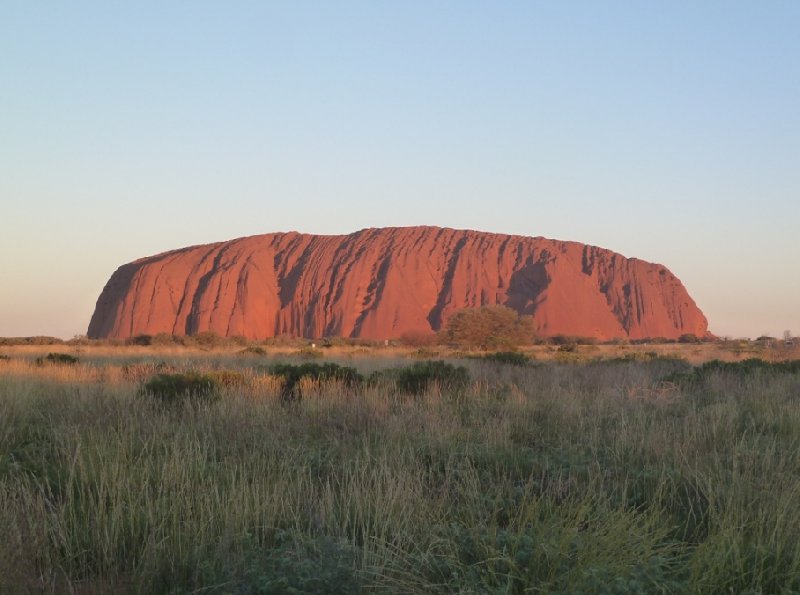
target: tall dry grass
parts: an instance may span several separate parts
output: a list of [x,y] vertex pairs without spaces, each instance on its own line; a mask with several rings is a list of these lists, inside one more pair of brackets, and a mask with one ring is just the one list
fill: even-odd
[[[800,590],[800,375],[795,371],[718,369],[697,376],[685,362],[665,359],[509,366],[465,359],[473,382],[465,394],[449,394],[434,387],[421,396],[404,395],[377,385],[354,389],[335,383],[305,383],[300,401],[281,404],[279,380],[269,374],[263,359],[224,354],[189,357],[173,353],[132,359],[108,353],[74,366],[36,366],[29,357],[0,363],[0,592],[153,593],[430,592],[780,593]],[[156,371],[161,361],[171,369],[238,370],[244,382],[224,389],[217,402],[164,408],[139,394],[140,382]],[[348,360],[365,372],[407,360]]]

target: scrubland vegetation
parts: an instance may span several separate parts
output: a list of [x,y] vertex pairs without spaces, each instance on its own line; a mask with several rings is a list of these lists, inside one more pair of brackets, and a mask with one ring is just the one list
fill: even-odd
[[750,360],[696,365],[653,347],[606,352],[586,345],[561,351],[558,345],[520,353],[439,353],[445,360],[429,357],[439,349],[409,350],[406,354],[312,349],[278,352],[268,347],[243,345],[226,351],[165,349],[153,346],[70,349],[74,362],[38,348],[3,349],[0,366],[0,593],[398,593],[776,593],[800,591],[800,362]]

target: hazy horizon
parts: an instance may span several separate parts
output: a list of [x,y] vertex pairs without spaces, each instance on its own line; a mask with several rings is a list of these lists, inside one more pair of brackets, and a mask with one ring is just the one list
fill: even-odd
[[171,249],[284,230],[343,235],[368,227],[430,225],[582,242],[666,266],[682,281],[718,336],[779,336],[787,329],[800,335],[800,276],[791,271],[800,254],[800,75],[799,3],[678,2],[656,7],[634,2],[488,5],[477,3],[379,5],[363,2],[289,4],[200,2],[185,6],[144,2],[118,8],[96,1],[71,4],[13,2],[0,9],[0,73],[5,86],[0,98],[0,279],[0,336],[52,335],[64,338],[85,333],[97,298],[114,269],[128,262]]

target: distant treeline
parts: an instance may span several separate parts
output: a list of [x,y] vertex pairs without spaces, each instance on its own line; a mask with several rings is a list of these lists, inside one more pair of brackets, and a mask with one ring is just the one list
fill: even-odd
[[23,345],[58,345],[65,344],[68,342],[57,337],[41,336],[35,336],[33,337],[0,337],[0,346]]
[[[346,347],[382,347],[387,345],[416,347],[450,344],[446,337],[435,334],[408,333],[393,339],[381,340],[341,337],[306,338],[287,336],[279,336],[265,339],[253,340],[240,336],[222,337],[211,331],[207,331],[192,335],[174,335],[163,333],[153,335],[143,334],[123,339],[89,339],[82,335],[67,340],[49,336],[17,337],[0,337],[0,346],[88,345],[107,346],[158,346],[215,347],[260,345],[278,347],[296,347],[307,346],[312,343],[319,348]],[[518,342],[516,346],[533,345],[618,345],[696,343],[706,343],[719,340],[711,338],[699,338],[694,335],[684,335],[677,339],[670,339],[661,337],[638,339],[618,339],[602,340],[592,337],[557,335],[550,337],[537,337],[529,341]]]

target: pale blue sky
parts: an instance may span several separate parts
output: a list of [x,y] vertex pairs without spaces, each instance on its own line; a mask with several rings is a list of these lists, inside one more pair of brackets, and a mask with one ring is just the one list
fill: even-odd
[[178,247],[273,231],[344,233],[375,226],[426,224],[577,240],[664,264],[680,277],[719,335],[752,336],[800,327],[800,1],[710,2],[197,2],[41,2],[5,0],[0,13],[0,336],[50,334],[66,337],[85,332],[97,296],[115,267],[143,256]]

